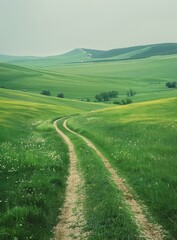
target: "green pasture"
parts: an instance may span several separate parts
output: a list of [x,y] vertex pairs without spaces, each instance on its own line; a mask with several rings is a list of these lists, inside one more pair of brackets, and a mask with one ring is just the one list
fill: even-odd
[[53,228],[57,223],[57,218],[60,212],[62,206],[65,190],[65,184],[68,173],[68,167],[69,163],[68,159],[67,148],[52,126],[52,121],[56,118],[66,115],[77,114],[86,111],[103,107],[99,104],[78,102],[67,100],[61,100],[57,98],[43,96],[35,94],[3,89],[0,89],[0,183],[0,239],[5,240],[12,240],[16,239],[21,240],[28,239],[49,240],[53,235]]
[[65,98],[74,99],[85,100],[89,97],[92,102],[96,94],[98,94],[103,91],[117,90],[119,93],[119,98],[125,98],[128,90],[131,89],[137,93],[133,98],[133,102],[137,102],[141,101],[172,97],[176,96],[176,91],[167,89],[165,86],[166,82],[171,81],[176,81],[177,71],[176,64],[177,66],[177,55],[173,55],[169,56],[161,56],[138,60],[112,62],[92,63],[80,63],[76,64],[58,65],[57,67],[33,68],[35,67],[30,68],[18,67],[13,65],[1,63],[0,66],[0,87],[4,87],[10,89],[39,93],[44,89],[49,90],[54,97],[60,92],[64,92]]
[[128,183],[132,188],[136,198],[148,207],[149,217],[159,222],[168,233],[166,239],[176,239],[177,233],[177,181],[177,160],[176,162],[177,150],[176,146],[177,138],[177,121],[176,117],[177,105],[177,98],[165,99],[141,103],[132,104],[128,106],[120,106],[104,110],[100,110],[70,119],[69,124],[70,127],[92,140],[96,145],[108,158],[112,165],[122,177],[126,179]]

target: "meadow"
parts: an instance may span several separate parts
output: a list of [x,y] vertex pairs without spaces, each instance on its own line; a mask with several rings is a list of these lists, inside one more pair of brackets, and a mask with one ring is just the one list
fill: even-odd
[[68,171],[69,161],[67,152],[67,148],[54,129],[52,123],[54,119],[69,114],[76,114],[101,107],[101,105],[91,103],[87,103],[65,100],[16,91],[0,89],[0,176],[1,185],[0,186],[0,210],[1,214],[0,223],[0,239],[5,240],[20,239],[18,240],[30,239],[47,240],[53,236],[53,228],[56,224],[64,198],[66,179],[68,175]]
[[[177,55],[155,56],[149,58],[118,61],[118,57],[112,57],[112,61],[98,60],[95,56],[95,61],[81,62],[86,55],[83,51],[71,51],[60,62],[57,57],[47,58],[44,65],[43,60],[36,62],[32,59],[13,59],[18,66],[7,63],[0,63],[0,181],[4,183],[0,187],[0,210],[1,214],[0,223],[0,240],[21,240],[28,239],[47,240],[53,236],[53,228],[56,224],[63,205],[69,164],[68,150],[62,139],[58,135],[51,124],[56,118],[70,117],[69,126],[92,140],[116,170],[130,185],[135,198],[147,207],[148,215],[151,220],[160,223],[167,232],[166,239],[176,239],[177,233],[177,203],[177,177],[176,149],[177,123],[176,119],[177,89],[169,89],[165,86],[166,82],[176,81],[177,69]],[[86,231],[90,232],[89,239],[131,239],[138,239],[138,232],[131,214],[123,203],[121,191],[117,190],[111,181],[109,174],[96,154],[79,139],[72,135],[67,133],[75,146],[78,157],[80,171],[82,172],[86,185],[85,215],[87,220]],[[105,91],[115,90],[119,92],[118,99],[125,99],[130,88],[136,93],[132,98],[133,104],[125,106],[111,105],[112,101],[106,103],[94,103],[95,95]],[[143,54],[144,49],[136,50],[132,53],[125,53],[120,57],[127,58],[133,58],[133,54]],[[49,90],[53,96],[44,96],[39,93],[45,89]],[[56,97],[59,92],[63,92],[66,98],[62,99]],[[59,127],[66,133],[60,121]],[[90,102],[86,103],[89,97]]]
[[117,171],[128,183],[132,188],[134,195],[141,203],[146,205],[148,209],[149,218],[153,219],[163,226],[168,233],[165,239],[176,239],[177,233],[177,211],[176,213],[177,205],[177,164],[176,160],[177,152],[176,145],[177,127],[176,114],[177,98],[172,98],[140,103],[132,104],[128,106],[122,106],[95,111],[91,113],[76,117],[69,120],[69,126],[76,131],[89,138],[107,157],[112,165]]
[[177,60],[177,55],[172,55],[170,56],[159,56],[145,59],[128,61],[106,62],[68,64],[62,65],[43,67],[26,67],[18,66],[2,63],[0,65],[0,86],[6,88],[37,93],[39,93],[44,89],[50,90],[51,94],[55,96],[60,92],[64,92],[65,98],[82,100],[86,101],[89,97],[91,101],[95,101],[95,95],[103,91],[108,91],[115,90],[119,92],[119,98],[125,98],[128,90],[133,89],[137,94],[132,98],[134,102],[172,97],[176,96],[176,91],[165,87],[166,82],[172,81],[176,81],[176,76],[177,72],[176,68]]

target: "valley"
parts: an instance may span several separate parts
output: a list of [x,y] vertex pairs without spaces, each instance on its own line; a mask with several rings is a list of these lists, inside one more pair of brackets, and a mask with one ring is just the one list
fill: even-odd
[[[59,56],[44,57],[24,57],[0,56],[0,179],[2,183],[0,187],[0,210],[1,214],[0,223],[0,240],[24,239],[45,240],[52,239],[59,240],[86,239],[91,240],[126,239],[157,239],[172,240],[177,238],[177,164],[176,160],[177,124],[176,114],[177,104],[177,88],[167,88],[166,82],[177,82],[177,44],[158,44],[105,51],[86,49],[77,49]],[[108,91],[118,91],[118,96],[107,101],[96,102],[95,95]],[[131,104],[113,104],[114,101],[120,101],[131,98]],[[41,94],[42,90],[50,90],[51,96]],[[57,93],[64,93],[64,98],[57,97]],[[68,220],[64,214],[65,208],[69,213]],[[130,96],[126,93],[131,90],[136,94]],[[73,150],[75,158],[70,157]]]

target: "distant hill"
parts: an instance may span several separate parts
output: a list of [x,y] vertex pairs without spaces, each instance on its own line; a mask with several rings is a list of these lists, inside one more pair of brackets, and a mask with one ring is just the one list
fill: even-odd
[[125,48],[115,49],[104,51],[100,51],[89,49],[83,49],[84,51],[89,53],[91,57],[91,58],[104,59],[113,58],[117,57],[117,59],[135,59],[144,58],[161,55],[166,55],[177,54],[177,43],[165,43],[161,44],[147,45],[142,46],[138,46]]
[[47,67],[55,67],[61,64],[68,64],[92,62],[103,62],[112,61],[129,60],[146,58],[158,56],[177,54],[177,43],[163,43],[161,44],[155,44],[140,46],[136,46],[132,47],[115,49],[109,50],[98,50],[82,48],[76,49],[61,55],[44,57],[19,57],[12,56],[0,55],[0,62],[13,64],[18,65],[26,66]]

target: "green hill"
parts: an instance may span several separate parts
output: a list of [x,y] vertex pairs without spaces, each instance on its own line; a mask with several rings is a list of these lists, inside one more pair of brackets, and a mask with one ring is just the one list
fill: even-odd
[[61,64],[69,64],[81,62],[88,61],[90,58],[89,54],[85,52],[81,49],[76,49],[74,50],[73,50],[64,54],[56,56],[40,57],[20,57],[10,56],[0,55],[0,62],[8,63],[12,64],[25,66],[32,67],[42,67],[57,66]]
[[125,48],[114,49],[105,51],[103,50],[97,50],[82,48],[76,49],[61,55],[52,56],[44,57],[19,57],[12,56],[0,55],[0,62],[31,67],[47,67],[51,66],[56,67],[65,64],[73,64],[91,62],[97,62],[101,61],[105,62],[109,61],[128,60],[147,58],[157,56],[161,56],[168,55],[177,54],[177,43],[164,43],[160,44],[154,44],[141,46],[137,46]]
[[177,203],[177,192],[173,190],[177,188],[177,164],[176,160],[177,152],[176,144],[177,128],[176,114],[177,98],[172,98],[133,104],[126,106],[122,106],[99,110],[85,115],[76,117],[69,120],[69,127],[81,133],[95,143],[99,150],[105,154],[114,168],[130,185],[135,192],[138,199],[146,205],[151,216],[167,230],[171,234],[166,239],[175,239],[177,235],[176,215]]
[[100,51],[88,49],[84,49],[84,51],[88,52],[93,59],[96,58],[97,60],[100,59],[104,59],[114,58],[114,60],[119,59],[129,60],[132,59],[137,59],[146,58],[154,56],[165,55],[177,54],[177,43],[165,43],[161,44],[157,44],[140,46],[130,47],[126,48],[114,49],[106,51]]
[[59,92],[63,92],[66,98],[84,100],[89,98],[93,101],[96,94],[105,91],[117,90],[119,93],[119,98],[125,98],[128,90],[132,89],[137,93],[133,98],[133,102],[147,100],[164,98],[165,97],[176,96],[176,90],[166,88],[165,86],[166,82],[176,81],[177,71],[176,65],[177,63],[177,55],[169,55],[165,56],[159,56],[151,58],[142,59],[138,59],[130,61],[103,62],[93,63],[92,62],[83,64],[84,63],[64,65],[60,65],[60,67],[32,68],[22,67],[9,64],[0,63],[0,87],[36,93],[40,93],[44,88],[51,92],[52,96],[56,96]]

